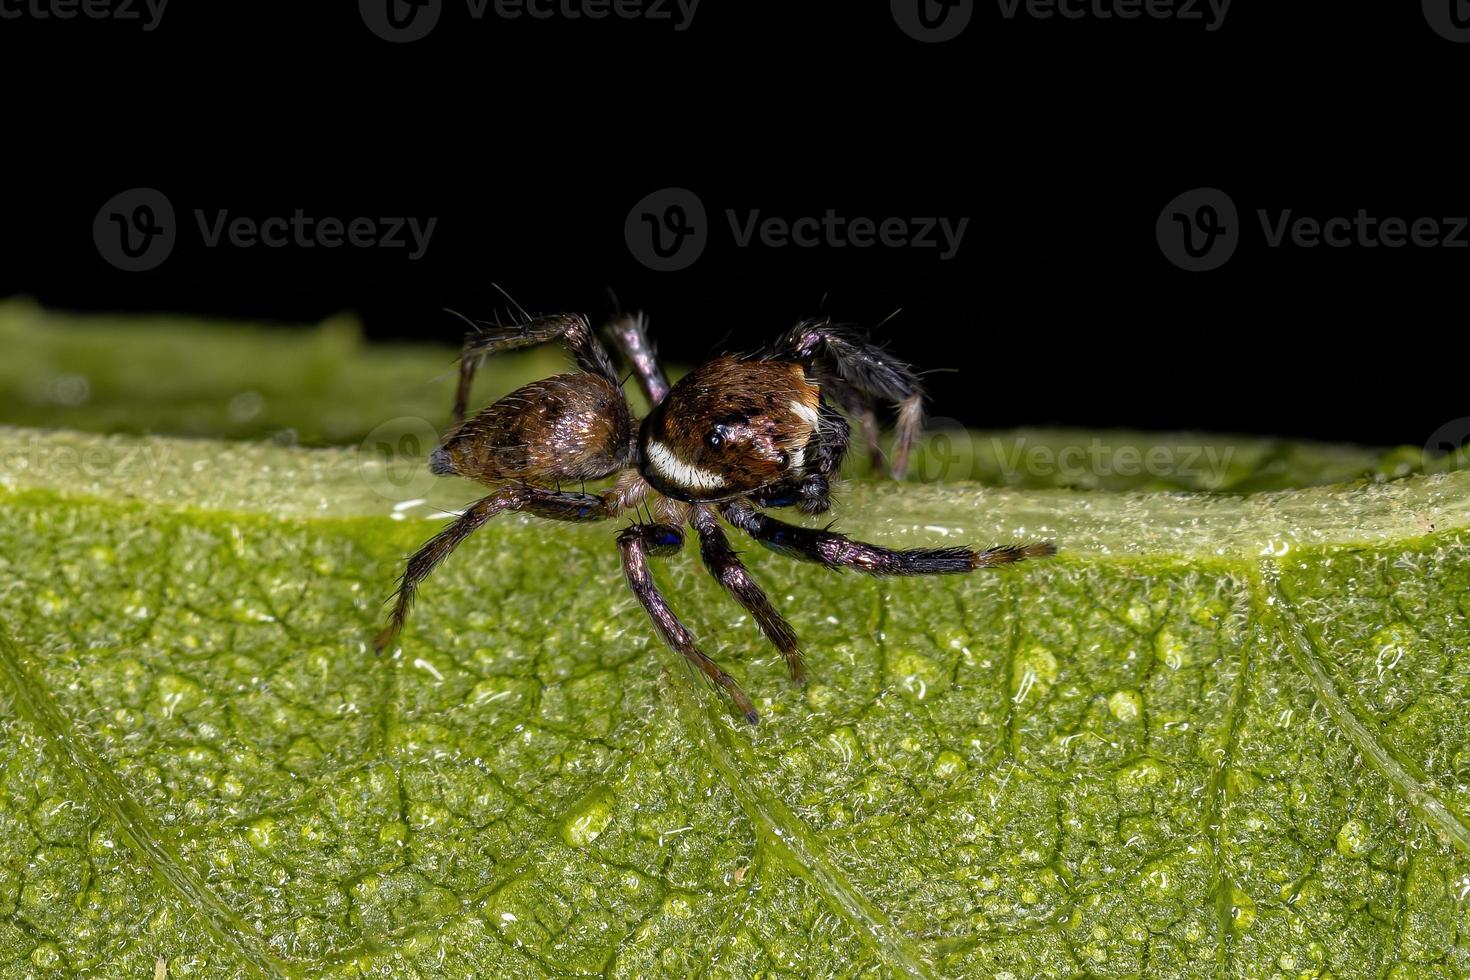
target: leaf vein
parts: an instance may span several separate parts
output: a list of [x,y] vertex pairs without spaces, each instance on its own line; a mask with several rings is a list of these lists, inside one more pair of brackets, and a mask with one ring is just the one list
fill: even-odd
[[1470,827],[1421,781],[1414,776],[1393,750],[1364,724],[1324,667],[1314,639],[1296,615],[1293,605],[1281,588],[1279,566],[1268,558],[1261,562],[1255,582],[1276,625],[1278,634],[1293,660],[1340,731],[1371,766],[1388,782],[1431,829],[1462,852],[1470,855]]
[[912,944],[868,897],[861,893],[831,859],[809,829],[781,800],[759,790],[740,772],[728,735],[711,717],[688,671],[671,671],[677,711],[687,730],[724,780],[754,826],[760,841],[801,877],[852,927],[859,940],[876,954],[893,973],[923,980],[932,980],[932,975]]
[[294,972],[274,956],[237,911],[226,904],[170,847],[147,813],[91,747],[46,689],[25,666],[23,655],[4,630],[0,627],[0,680],[6,681],[13,691],[17,713],[27,718],[59,752],[61,758],[117,823],[120,835],[163,885],[175,891],[199,916],[211,934],[236,951],[257,974],[273,977],[290,977]]

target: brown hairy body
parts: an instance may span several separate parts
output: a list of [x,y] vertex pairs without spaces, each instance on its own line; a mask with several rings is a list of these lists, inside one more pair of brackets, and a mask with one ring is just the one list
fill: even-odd
[[621,393],[602,376],[584,372],[559,375],[523,386],[455,427],[431,456],[430,467],[437,475],[456,474],[487,484],[510,481],[547,485],[603,478],[629,465],[633,451],[633,421]]

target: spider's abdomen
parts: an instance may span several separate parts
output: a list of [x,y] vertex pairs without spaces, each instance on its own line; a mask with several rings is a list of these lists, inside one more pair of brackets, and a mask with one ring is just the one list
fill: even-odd
[[604,378],[587,372],[553,376],[519,388],[450,431],[430,456],[430,469],[441,475],[455,474],[483,482],[520,481],[544,483],[598,479],[630,464],[632,421],[620,392]]
[[820,388],[798,363],[721,357],[711,361],[682,378],[642,424],[639,436],[638,466],[642,477],[663,495],[686,501],[712,501],[732,498],[801,474],[806,463],[806,449],[815,434],[820,418]]

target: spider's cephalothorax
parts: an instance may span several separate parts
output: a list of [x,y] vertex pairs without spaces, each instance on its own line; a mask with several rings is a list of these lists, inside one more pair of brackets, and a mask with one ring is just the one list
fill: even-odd
[[[859,420],[871,460],[881,465],[873,401],[881,397],[897,407],[897,433],[890,473],[901,479],[922,422],[922,390],[912,369],[855,333],[823,321],[804,321],[757,355],[717,357],[670,386],[652,353],[641,316],[622,316],[606,327],[654,408],[640,424],[633,419],[612,362],[584,316],[560,315],[471,332],[463,348],[453,427],[429,457],[433,473],[473,478],[494,488],[407,560],[390,623],[375,641],[380,651],[401,632],[418,583],[467,536],[501,511],[513,510],[562,521],[610,520],[647,502],[653,520],[624,527],[617,536],[625,578],[664,641],[720,687],[752,724],[758,715],[737,683],[702,652],[654,585],[647,559],[674,554],[683,547],[683,525],[695,531],[703,563],[781,652],[795,681],[805,681],[796,634],[743,566],[721,526],[721,519],[775,552],[835,569],[851,568],[875,575],[953,574],[1054,554],[1052,544],[1004,545],[977,552],[968,548],[890,549],[854,540],[833,531],[788,524],[762,512],[762,508],[796,507],[810,514],[829,509],[831,484],[847,450],[850,427],[828,398]],[[563,339],[581,370],[526,385],[469,419],[464,415],[474,371],[485,354]],[[598,493],[562,491],[561,483],[616,477],[612,487]]]
[[674,386],[640,426],[638,469],[643,478],[659,493],[686,502],[717,502],[743,496],[779,482],[799,480],[807,474],[807,450],[817,442],[820,425],[821,389],[797,363],[725,356],[701,366]]

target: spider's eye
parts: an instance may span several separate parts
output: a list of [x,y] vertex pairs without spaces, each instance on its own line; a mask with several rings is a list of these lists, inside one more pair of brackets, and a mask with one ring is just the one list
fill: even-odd
[[788,453],[782,451],[777,454],[775,460],[775,464],[778,470],[784,471],[790,466],[790,458]]
[[725,440],[722,434],[717,431],[709,433],[706,438],[706,445],[712,450],[718,450],[723,447]]

